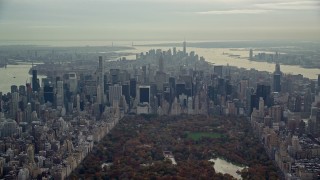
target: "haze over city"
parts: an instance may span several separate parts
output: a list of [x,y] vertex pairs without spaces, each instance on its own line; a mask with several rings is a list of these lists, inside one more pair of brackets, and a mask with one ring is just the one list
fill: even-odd
[[24,180],[33,179],[59,180],[64,179],[210,179],[309,180],[320,179],[320,4],[319,0],[0,0],[0,179]]
[[0,0],[0,40],[113,40],[133,40],[181,40],[185,38],[190,41],[195,40],[205,41],[214,40],[320,40],[320,5],[318,0]]

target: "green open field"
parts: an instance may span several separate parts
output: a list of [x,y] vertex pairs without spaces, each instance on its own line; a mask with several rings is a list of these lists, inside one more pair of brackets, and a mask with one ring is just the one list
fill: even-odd
[[204,137],[211,138],[221,138],[222,136],[222,134],[217,133],[201,132],[188,132],[187,137],[188,138],[192,139],[193,140],[197,141],[202,138]]

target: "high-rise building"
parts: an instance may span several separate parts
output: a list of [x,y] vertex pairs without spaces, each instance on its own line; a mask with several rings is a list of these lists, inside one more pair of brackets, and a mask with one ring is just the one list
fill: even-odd
[[81,111],[80,104],[80,96],[78,93],[76,97],[77,111],[80,112]]
[[70,92],[74,93],[75,94],[76,94],[78,86],[78,82],[76,73],[70,73],[68,74],[69,84],[69,88]]
[[97,96],[101,98],[101,104],[104,104],[104,82],[105,84],[104,77],[104,66],[102,56],[99,56],[99,64],[97,72],[97,87],[100,86],[100,90],[99,93],[101,94],[97,95]]
[[150,86],[139,86],[139,103],[145,103],[150,104]]
[[176,97],[179,97],[179,95],[186,94],[186,84],[184,83],[177,83],[176,86]]
[[11,117],[15,119],[18,111],[19,105],[19,94],[18,92],[14,92],[13,94],[12,92],[12,106],[11,113]]
[[57,81],[56,97],[56,105],[62,107],[64,106],[64,92],[63,85],[63,81]]
[[110,86],[109,87],[109,100],[112,106],[115,103],[119,104],[121,96],[122,96],[122,86],[121,86],[117,84]]
[[177,54],[176,47],[173,47],[173,55],[175,56]]
[[250,108],[249,106],[250,109],[249,114],[251,114],[252,113],[254,108],[258,109],[259,108],[259,104],[257,95],[255,94],[251,94],[250,97]]
[[53,103],[54,101],[54,97],[53,86],[49,85],[45,85],[47,86],[44,86],[43,91],[44,101],[47,102]]
[[275,68],[275,72],[273,73],[278,74],[282,75],[281,74],[280,64],[278,63],[276,63]]
[[183,52],[185,56],[187,54],[186,49],[186,41],[184,39],[183,46]]
[[32,88],[33,92],[38,92],[39,90],[39,85],[37,75],[37,70],[32,70]]
[[2,92],[0,92],[0,115],[3,111],[3,105],[2,96]]
[[273,77],[273,91],[276,92],[281,92],[281,75],[279,74],[274,74]]
[[164,62],[163,55],[161,55],[159,59],[159,72],[164,72]]
[[136,87],[137,83],[135,78],[131,78],[133,79],[130,79],[130,95],[132,98],[136,98]]
[[[142,74],[143,78],[142,76],[142,81],[143,83],[147,83],[147,70],[146,66],[142,66]],[[159,61],[160,61],[160,60],[159,59]]]
[[282,118],[281,113],[282,113],[281,110],[281,106],[277,105],[273,106],[272,105],[270,112],[271,110],[271,117],[273,118],[273,122],[279,123],[281,120],[281,116]]
[[28,145],[27,152],[28,159],[28,163],[34,165],[35,164],[34,157],[34,149],[33,145],[29,144],[31,145]]
[[247,89],[249,85],[249,82],[246,78],[245,80],[241,80],[239,86],[239,99],[243,101],[246,99],[246,95]]
[[176,85],[175,78],[174,77],[170,77],[169,80],[169,85],[171,97],[172,102],[173,101],[175,94]]
[[102,96],[101,87],[99,83],[97,86],[97,99],[96,100],[98,104],[102,104]]
[[18,87],[15,85],[11,85],[11,93],[18,92]]
[[257,87],[256,93],[258,100],[261,96],[263,99],[265,104],[269,107],[271,106],[271,101],[270,96],[271,90],[270,85],[258,84]]
[[24,113],[26,113],[25,117],[25,121],[28,123],[31,123],[31,119],[32,107],[31,103],[28,103],[27,105],[26,112]]
[[19,93],[21,96],[25,96],[26,94],[26,87],[24,85],[20,85],[19,88]]
[[264,101],[262,97],[260,97],[259,100],[259,113],[260,117],[264,118],[262,117],[264,117],[264,112],[265,114],[264,109]]
[[217,66],[214,66],[214,73],[219,76],[222,77],[223,73],[223,66],[219,66],[221,65]]
[[0,136],[3,137],[10,137],[16,133],[17,127],[18,126],[16,121],[12,119],[6,119],[4,120],[6,121],[2,122],[2,126],[0,128],[1,132]]
[[120,69],[110,69],[111,81],[112,84],[116,84],[119,83],[120,79]]
[[123,84],[122,87],[122,95],[124,95],[125,99],[127,104],[130,104],[130,88],[129,84]]
[[253,60],[253,51],[254,50],[250,49],[249,54],[249,59],[252,60]]

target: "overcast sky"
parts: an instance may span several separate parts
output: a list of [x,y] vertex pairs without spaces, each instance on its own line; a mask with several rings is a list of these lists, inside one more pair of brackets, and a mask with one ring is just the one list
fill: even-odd
[[287,39],[310,40],[320,40],[320,0],[314,0],[0,0],[0,40],[124,40],[180,40],[185,38],[189,40],[250,40]]

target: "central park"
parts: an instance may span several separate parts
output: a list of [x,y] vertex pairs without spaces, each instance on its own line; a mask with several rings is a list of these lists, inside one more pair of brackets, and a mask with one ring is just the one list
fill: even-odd
[[250,123],[246,118],[195,115],[167,116],[142,115],[138,116],[125,116],[116,126],[103,140],[96,144],[93,150],[70,176],[71,179],[178,179],[233,179],[234,177],[229,174],[223,174],[214,168],[214,162],[208,161],[215,158],[222,159],[243,168],[236,173],[242,178],[247,179],[279,179],[279,174],[277,168],[268,157],[260,141],[254,136]]

